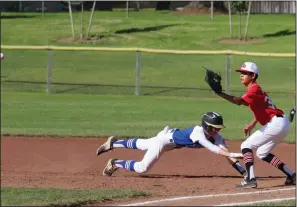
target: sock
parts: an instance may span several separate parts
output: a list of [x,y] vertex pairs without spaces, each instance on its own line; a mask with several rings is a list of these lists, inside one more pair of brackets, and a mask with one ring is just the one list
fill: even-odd
[[117,160],[113,163],[118,167],[127,169],[131,171],[135,171],[134,166],[134,165],[136,161],[132,160]]
[[233,163],[232,166],[235,170],[237,170],[242,176],[246,171],[240,163],[241,162],[237,161]]
[[266,156],[266,157],[261,160],[263,160],[269,163],[280,170],[288,176],[292,176],[292,175],[294,172],[285,164],[276,156],[270,153]]
[[136,145],[136,143],[138,139],[136,138],[132,139],[122,140],[119,140],[115,142],[113,142],[113,147],[116,148],[127,148],[138,149]]
[[244,148],[243,150],[242,148],[242,153],[244,157],[243,158],[246,168],[248,175],[248,180],[255,179],[254,170],[254,163],[253,154],[252,150],[248,148]]

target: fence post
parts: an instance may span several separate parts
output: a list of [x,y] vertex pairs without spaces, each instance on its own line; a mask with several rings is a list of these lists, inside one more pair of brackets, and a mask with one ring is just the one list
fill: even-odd
[[230,95],[230,74],[231,66],[230,61],[231,63],[230,59],[231,61],[231,57],[228,53],[226,56],[226,85],[225,87],[226,93]]
[[51,80],[52,76],[51,78],[52,68],[52,51],[50,48],[48,51],[48,57],[47,72],[47,84],[46,91],[49,95],[51,91]]
[[44,16],[44,12],[45,8],[44,1],[42,1],[42,16]]
[[126,1],[126,18],[130,17],[129,16],[129,1]]
[[19,12],[23,11],[22,10],[22,1],[19,1]]
[[211,20],[213,20],[213,1],[211,1]]
[[140,78],[141,62],[141,52],[137,51],[136,56],[136,82],[135,95],[138,95],[136,96],[140,95]]

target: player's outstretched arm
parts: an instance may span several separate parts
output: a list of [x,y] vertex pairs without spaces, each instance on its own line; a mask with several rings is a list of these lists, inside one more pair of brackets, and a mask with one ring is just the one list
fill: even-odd
[[243,154],[241,153],[235,153],[227,151],[221,148],[220,149],[218,152],[218,154],[219,154],[226,157],[233,158],[241,159],[243,158]]
[[213,144],[210,142],[205,138],[201,137],[199,140],[199,142],[202,146],[215,153],[226,157],[235,158],[239,158],[239,159],[243,158],[243,157],[242,153],[237,153],[229,152],[228,150],[224,150],[224,149],[218,146]]
[[229,95],[223,92],[217,94],[219,95],[219,96],[234,104],[241,105],[248,105],[241,97],[237,97],[235,96]]

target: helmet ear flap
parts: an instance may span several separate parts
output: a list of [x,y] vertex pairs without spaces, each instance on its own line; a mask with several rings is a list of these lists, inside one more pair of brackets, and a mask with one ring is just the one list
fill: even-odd
[[210,132],[212,131],[212,126],[208,125],[207,124],[206,129],[205,131],[209,133]]
[[208,124],[203,120],[202,121],[202,126],[204,130],[204,131],[208,133],[212,131],[212,126]]

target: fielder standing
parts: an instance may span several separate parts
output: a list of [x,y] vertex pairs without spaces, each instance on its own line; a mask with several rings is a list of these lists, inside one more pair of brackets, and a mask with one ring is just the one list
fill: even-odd
[[245,136],[248,136],[258,122],[262,125],[262,127],[249,136],[241,145],[241,148],[248,176],[236,187],[241,188],[253,188],[257,187],[257,184],[254,171],[254,162],[253,149],[257,149],[256,153],[259,158],[269,163],[283,172],[287,177],[284,185],[296,185],[296,173],[294,172],[282,161],[278,157],[271,153],[272,149],[284,139],[288,135],[290,128],[289,122],[282,110],[278,109],[273,103],[269,96],[263,91],[256,81],[259,74],[259,70],[256,64],[252,62],[245,62],[237,72],[240,72],[240,81],[246,88],[245,94],[240,97],[231,96],[219,90],[214,92],[221,97],[235,104],[248,106],[254,115],[254,119],[244,128],[244,132]]

